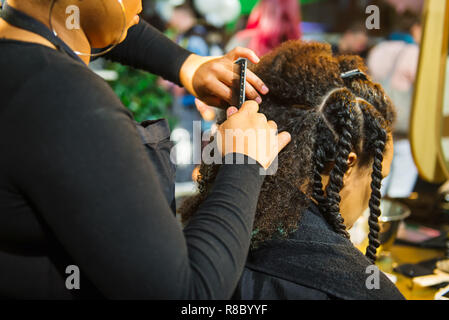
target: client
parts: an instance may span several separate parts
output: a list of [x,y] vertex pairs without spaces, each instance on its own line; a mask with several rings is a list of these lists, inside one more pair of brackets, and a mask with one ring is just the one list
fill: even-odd
[[[379,84],[373,83],[365,73],[367,69],[359,56],[333,56],[330,45],[297,41],[289,41],[265,56],[253,70],[271,89],[260,106],[261,112],[277,123],[280,131],[286,130],[291,133],[292,141],[279,155],[279,167],[276,173],[266,178],[259,197],[251,248],[242,277],[234,294],[234,299],[403,299],[402,295],[383,273],[373,266],[379,244],[378,236],[379,228],[378,224],[381,180],[388,174],[393,155],[392,128],[395,117],[394,107]],[[199,194],[187,200],[179,210],[185,220],[196,218],[192,215],[201,204],[212,186],[219,166],[203,164],[200,169]],[[370,210],[369,225],[369,243],[365,256],[350,242],[348,231],[368,206]]]

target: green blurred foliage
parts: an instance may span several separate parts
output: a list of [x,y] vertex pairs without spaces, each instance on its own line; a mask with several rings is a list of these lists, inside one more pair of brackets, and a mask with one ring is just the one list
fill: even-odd
[[[240,0],[241,6],[241,13],[244,14],[250,14],[255,5],[260,1],[258,0]],[[300,4],[307,4],[322,1],[320,0],[298,0]]]
[[118,75],[117,80],[108,82],[112,88],[125,106],[133,113],[135,120],[139,122],[147,120],[153,120],[163,118],[167,118],[172,129],[176,123],[176,118],[172,116],[170,111],[173,103],[173,99],[171,94],[157,84],[158,77],[155,75],[116,63],[107,63],[106,69],[116,71]]

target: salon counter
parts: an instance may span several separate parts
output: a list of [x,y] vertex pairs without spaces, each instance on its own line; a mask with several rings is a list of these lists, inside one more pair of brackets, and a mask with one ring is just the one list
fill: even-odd
[[425,249],[409,246],[395,245],[391,247],[389,258],[379,261],[381,262],[376,263],[382,271],[392,274],[397,278],[396,285],[407,300],[433,300],[437,289],[422,287],[413,283],[412,279],[393,271],[392,271],[395,266],[407,263],[416,263],[427,260],[444,257],[444,252],[441,250],[429,249]]

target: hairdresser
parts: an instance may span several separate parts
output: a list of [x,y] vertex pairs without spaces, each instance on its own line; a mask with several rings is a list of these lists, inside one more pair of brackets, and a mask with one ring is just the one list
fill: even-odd
[[[91,72],[87,66],[94,53],[106,53],[107,58],[155,73],[183,86],[197,97],[208,104],[224,106],[231,100],[232,61],[242,56],[256,63],[258,59],[251,50],[237,49],[221,58],[201,58],[181,49],[139,19],[137,15],[141,10],[141,0],[82,1],[78,0],[8,0],[1,14],[0,28],[0,298],[56,298],[65,299],[88,298],[208,298],[225,299],[230,297],[237,283],[245,262],[259,190],[263,181],[260,169],[269,167],[276,155],[291,140],[288,133],[273,134],[276,124],[258,113],[258,103],[249,100],[240,110],[230,107],[227,112],[229,118],[218,129],[219,134],[228,129],[257,129],[267,134],[257,136],[256,148],[235,144],[236,136],[223,134],[219,152],[222,157],[244,156],[247,164],[221,166],[215,183],[205,202],[198,208],[193,221],[182,231],[173,213],[174,170],[169,158],[170,144],[166,121],[154,121],[136,125],[131,115],[104,81]],[[249,99],[260,98],[258,91],[264,92],[262,81],[250,72],[247,85]],[[268,138],[278,141],[278,147],[263,159],[254,150],[266,145]],[[106,48],[95,52],[91,48]],[[76,25],[78,13],[80,24]]]

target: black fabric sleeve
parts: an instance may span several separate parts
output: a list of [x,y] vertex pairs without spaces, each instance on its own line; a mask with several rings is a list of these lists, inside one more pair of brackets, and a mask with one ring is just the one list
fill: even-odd
[[[164,197],[157,182],[156,173],[144,150],[130,115],[107,85],[86,68],[77,65],[61,68],[53,66],[24,83],[19,94],[15,98],[16,111],[24,115],[22,120],[11,133],[19,147],[12,149],[10,168],[16,184],[49,227],[63,247],[93,284],[108,298],[226,299],[230,297],[242,272],[247,253],[256,205],[263,178],[259,173],[260,165],[222,165],[212,191],[187,228],[183,232]],[[40,96],[38,106],[32,99]]]
[[107,59],[147,71],[160,76],[181,86],[179,76],[179,72],[183,63],[191,53],[191,52],[181,47],[172,41],[151,25],[141,19],[137,25],[129,29],[127,39],[105,55]]

